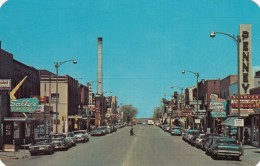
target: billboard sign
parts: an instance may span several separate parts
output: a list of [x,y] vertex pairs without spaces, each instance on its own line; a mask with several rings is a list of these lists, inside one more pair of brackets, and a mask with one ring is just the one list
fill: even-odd
[[11,112],[28,113],[35,113],[38,108],[39,100],[35,98],[24,98],[20,99],[16,99],[10,100],[10,108]]

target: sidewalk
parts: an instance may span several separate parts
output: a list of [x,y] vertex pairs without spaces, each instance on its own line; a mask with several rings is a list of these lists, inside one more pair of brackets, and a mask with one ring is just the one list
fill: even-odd
[[8,159],[22,159],[30,157],[30,154],[28,149],[20,149],[17,151],[0,151],[0,158],[1,160]]
[[255,166],[256,165],[260,162],[260,148],[248,145],[244,145],[243,148],[244,146],[244,153],[241,157],[241,161],[242,161],[248,164],[249,165]]

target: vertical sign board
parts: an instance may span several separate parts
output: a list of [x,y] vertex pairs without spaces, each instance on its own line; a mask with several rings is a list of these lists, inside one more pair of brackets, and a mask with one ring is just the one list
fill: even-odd
[[239,84],[240,88],[240,94],[249,94],[249,90],[254,86],[253,78],[252,63],[252,31],[251,24],[241,24],[240,27],[240,36],[239,55],[239,60],[240,80]]

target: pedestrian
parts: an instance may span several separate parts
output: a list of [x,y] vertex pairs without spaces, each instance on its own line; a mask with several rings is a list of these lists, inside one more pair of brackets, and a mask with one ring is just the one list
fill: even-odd
[[249,140],[248,141],[249,137],[249,133],[247,127],[244,132],[244,144],[248,144]]
[[133,131],[133,127],[131,127],[130,134],[130,136],[135,135]]

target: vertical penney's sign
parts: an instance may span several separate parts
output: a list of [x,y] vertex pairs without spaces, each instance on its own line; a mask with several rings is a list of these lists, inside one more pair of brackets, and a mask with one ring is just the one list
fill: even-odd
[[240,27],[240,37],[239,56],[239,61],[240,79],[239,85],[240,87],[240,94],[249,94],[249,91],[252,87],[253,89],[253,80],[252,61],[252,31],[251,24],[241,24]]

